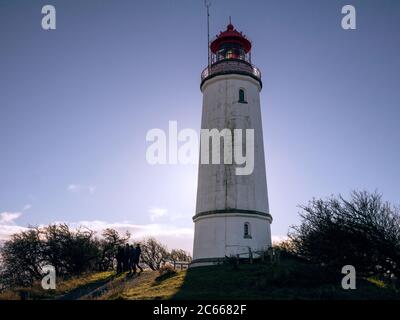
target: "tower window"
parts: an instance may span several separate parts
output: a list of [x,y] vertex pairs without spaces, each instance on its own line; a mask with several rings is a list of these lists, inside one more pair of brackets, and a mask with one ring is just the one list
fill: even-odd
[[242,103],[247,103],[246,99],[245,90],[241,88],[240,90],[239,88],[239,101],[237,102]]
[[251,236],[250,223],[246,222],[244,224],[244,238],[251,238]]

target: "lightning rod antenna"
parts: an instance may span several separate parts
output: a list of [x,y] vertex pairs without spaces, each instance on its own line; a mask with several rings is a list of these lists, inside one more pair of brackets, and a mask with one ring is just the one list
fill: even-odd
[[210,59],[210,18],[209,9],[211,5],[211,2],[204,0],[204,4],[207,10],[207,41],[208,59],[208,69],[210,69],[211,62]]

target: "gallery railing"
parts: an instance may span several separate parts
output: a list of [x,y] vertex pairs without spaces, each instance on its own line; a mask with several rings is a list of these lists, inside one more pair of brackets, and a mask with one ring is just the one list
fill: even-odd
[[234,73],[243,74],[247,74],[255,78],[261,82],[261,71],[255,66],[246,61],[238,59],[224,59],[226,60],[221,60],[204,69],[201,74],[201,80],[202,84],[207,78],[217,75],[222,74]]

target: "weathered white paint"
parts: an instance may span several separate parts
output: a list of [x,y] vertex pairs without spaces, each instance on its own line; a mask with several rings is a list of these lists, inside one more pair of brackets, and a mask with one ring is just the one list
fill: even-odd
[[[267,216],[247,214],[254,211],[269,214],[269,209],[266,178],[260,104],[260,94],[261,87],[258,81],[247,75],[228,74],[219,76],[206,80],[201,89],[203,93],[202,129],[254,129],[255,141],[254,151],[255,157],[254,171],[251,175],[243,176],[235,174],[236,165],[212,164],[200,164],[199,169],[196,214],[209,212],[209,214],[195,217],[195,232],[193,254],[193,259],[224,258],[222,257],[248,252],[249,248],[253,251],[261,250],[271,245],[270,225],[272,218]],[[251,229],[251,238],[244,238],[244,222],[249,222]],[[239,103],[239,92],[241,88],[245,90],[247,104]],[[191,266],[197,266],[211,263],[198,262]],[[218,213],[223,209],[225,213]]]
[[[248,257],[249,247],[253,251],[265,250],[271,244],[270,219],[259,216],[244,214],[215,214],[200,218],[195,221],[194,259],[215,258],[222,258],[226,256],[234,256],[241,253],[241,258]],[[250,238],[244,238],[244,223],[250,223]],[[195,267],[197,264],[193,264]]]

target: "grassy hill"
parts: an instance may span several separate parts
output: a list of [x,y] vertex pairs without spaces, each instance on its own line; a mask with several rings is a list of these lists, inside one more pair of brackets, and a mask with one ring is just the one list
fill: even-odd
[[113,272],[104,272],[85,275],[81,277],[62,281],[57,284],[57,289],[52,291],[43,291],[37,283],[33,288],[23,289],[17,289],[0,294],[0,299],[18,299],[22,296],[29,299],[172,299],[400,299],[400,293],[377,279],[357,279],[357,290],[343,290],[340,285],[341,273],[335,279],[323,273],[320,269],[292,261],[284,261],[277,265],[273,264],[263,265],[259,264],[249,265],[241,265],[236,269],[230,265],[224,265],[191,269],[161,276],[155,271],[145,271],[141,274],[130,276],[126,274],[117,275]]

